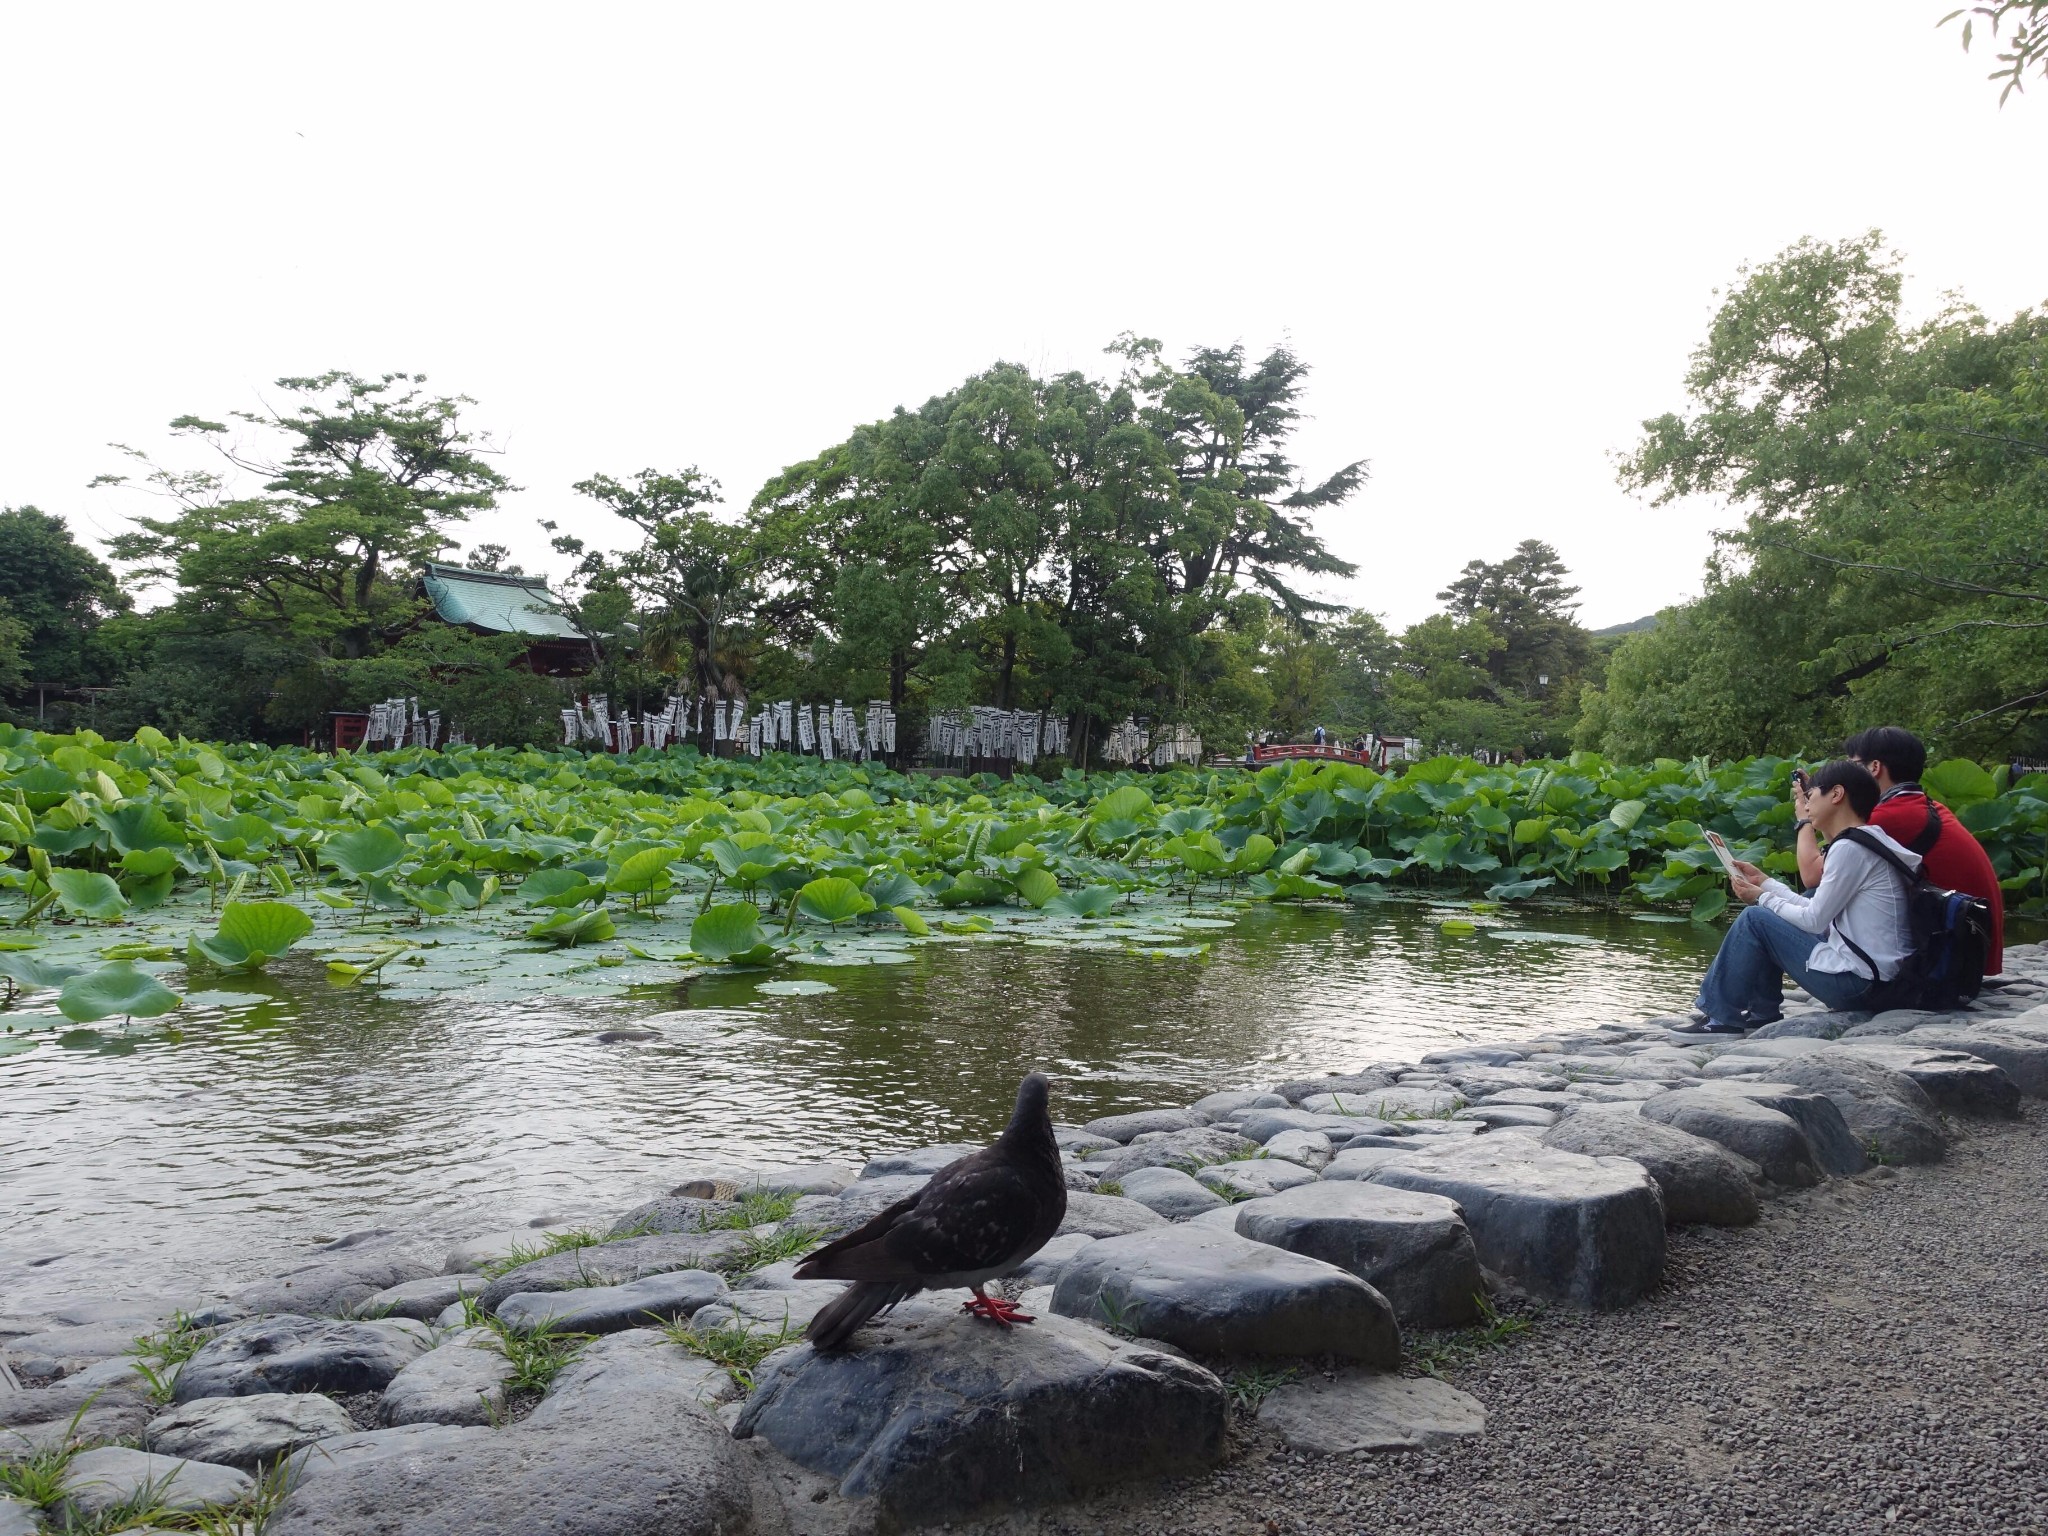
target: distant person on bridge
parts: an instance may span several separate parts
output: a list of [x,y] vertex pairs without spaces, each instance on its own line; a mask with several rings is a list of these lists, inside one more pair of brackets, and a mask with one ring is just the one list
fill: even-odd
[[1313,730],[1313,744],[1320,747],[1326,743],[1326,732],[1324,727],[1319,724]]
[[[1947,807],[1929,797],[1918,782],[1926,763],[1926,747],[1916,735],[1895,726],[1860,731],[1845,743],[1842,757],[1867,769],[1879,786],[1881,796],[1868,822],[1922,858],[1922,870],[1930,884],[1982,899],[1990,908],[1984,974],[1995,975],[2002,970],[2003,891],[1984,847]],[[1826,855],[1819,842],[1806,795],[1795,781],[1793,795],[1800,879],[1809,890],[1822,882]]]

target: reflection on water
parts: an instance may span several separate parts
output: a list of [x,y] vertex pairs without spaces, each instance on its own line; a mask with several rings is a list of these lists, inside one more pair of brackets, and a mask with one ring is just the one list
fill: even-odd
[[[441,1241],[532,1219],[614,1212],[673,1185],[687,1159],[859,1161],[882,1150],[989,1134],[1004,1119],[1018,1076],[1035,1065],[1055,1072],[1057,1118],[1076,1123],[1117,1109],[1183,1102],[1213,1089],[1411,1057],[1438,1045],[1670,1012],[1690,999],[1712,940],[1689,926],[1575,914],[1535,914],[1500,932],[1448,937],[1428,911],[1392,906],[1365,911],[1251,909],[1200,961],[1022,943],[967,940],[919,947],[911,963],[805,971],[838,987],[833,994],[767,998],[753,991],[757,976],[706,977],[678,990],[516,1005],[397,1001],[328,989],[312,964],[230,984],[245,996],[196,993],[177,1033],[109,1043],[87,1030],[0,1060],[0,1314],[78,1297],[177,1295],[278,1270],[319,1239],[378,1225]],[[648,1023],[660,1039],[639,1045],[597,1044],[597,1032]]]

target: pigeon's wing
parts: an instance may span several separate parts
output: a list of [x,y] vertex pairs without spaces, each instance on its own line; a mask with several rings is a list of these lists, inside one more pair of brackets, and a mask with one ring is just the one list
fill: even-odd
[[800,1262],[794,1277],[802,1279],[860,1278],[837,1267],[843,1257],[853,1250],[862,1248],[887,1234],[921,1199],[922,1190],[886,1207],[864,1224],[807,1255]]
[[[882,1217],[832,1246],[839,1251],[817,1270],[806,1267],[806,1277],[876,1280],[917,1279],[981,1272],[1014,1262],[1043,1228],[1048,1212],[1046,1193],[1025,1170],[990,1150],[963,1157],[943,1170],[904,1205],[909,1206],[885,1224]],[[1064,1205],[1064,1186],[1055,1186],[1059,1202]]]

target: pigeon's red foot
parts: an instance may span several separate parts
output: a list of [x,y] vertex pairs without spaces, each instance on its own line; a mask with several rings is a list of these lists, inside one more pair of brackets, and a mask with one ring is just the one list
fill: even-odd
[[1023,1313],[1017,1304],[1003,1298],[978,1295],[962,1304],[963,1310],[974,1316],[1008,1327],[1015,1323],[1031,1323],[1035,1321],[1034,1316]]

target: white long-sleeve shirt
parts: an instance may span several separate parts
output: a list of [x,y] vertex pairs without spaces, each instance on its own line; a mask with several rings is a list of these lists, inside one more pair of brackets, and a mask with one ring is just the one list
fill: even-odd
[[[1838,838],[1829,842],[1822,880],[1810,897],[1796,893],[1774,878],[1764,881],[1757,904],[1820,939],[1807,961],[1813,971],[1867,977],[1868,969],[1843,940],[1854,940],[1879,967],[1878,981],[1894,979],[1912,948],[1906,881],[1883,857],[1852,839]],[[1861,829],[1884,843],[1911,869],[1919,869],[1920,857],[1874,826]]]

